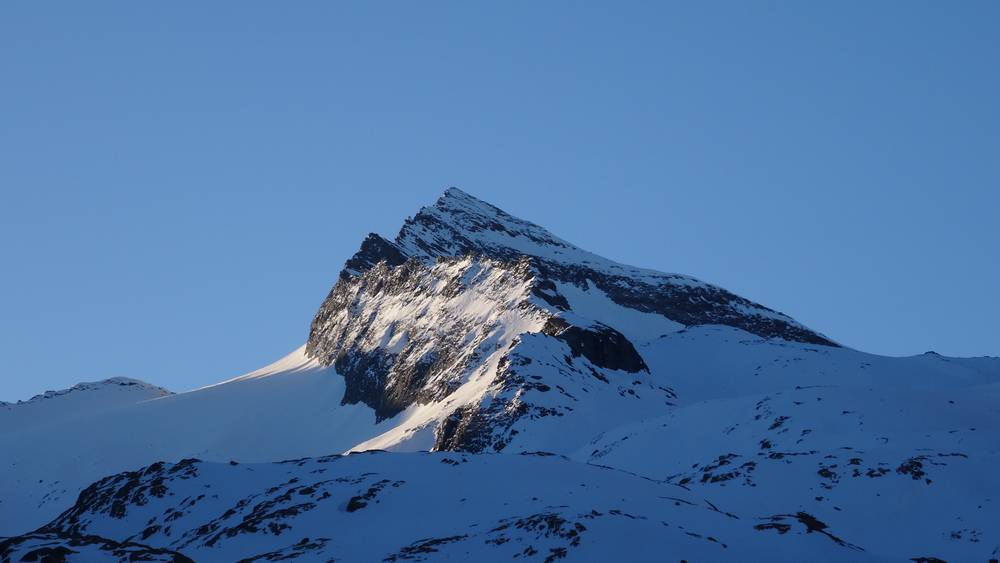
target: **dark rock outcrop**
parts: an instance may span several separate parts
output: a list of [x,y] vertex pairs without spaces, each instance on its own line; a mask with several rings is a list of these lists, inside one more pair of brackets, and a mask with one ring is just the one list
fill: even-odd
[[[543,228],[508,214],[455,188],[449,188],[434,206],[426,207],[406,221],[393,242],[373,234],[366,238],[361,248],[345,265],[341,279],[357,276],[382,261],[393,267],[409,257],[431,263],[438,258],[475,254],[503,261],[516,261],[525,256],[532,256],[542,278],[586,287],[589,281],[619,305],[644,312],[659,314],[687,326],[718,324],[733,326],[759,336],[819,345],[840,346],[835,342],[770,309],[715,286],[681,275],[652,272],[614,263],[585,252],[554,236]],[[552,258],[575,253],[582,256],[577,262]],[[567,303],[550,301],[553,306],[566,307]],[[540,290],[539,297],[548,301],[550,297]]]
[[[450,304],[461,303],[465,292],[472,291],[499,314],[505,311],[531,311],[536,309],[527,301],[527,292],[515,289],[531,278],[531,264],[525,261],[510,263],[475,257],[444,259],[432,267],[412,258],[394,267],[383,261],[361,275],[340,280],[315,317],[306,351],[326,365],[333,365],[346,382],[343,404],[363,403],[374,409],[378,420],[391,418],[412,404],[440,399],[457,389],[464,371],[476,361],[495,350],[496,340],[505,329],[499,322],[481,324],[477,315],[453,310]],[[417,316],[398,316],[387,309],[417,309]]]
[[[734,326],[754,334],[816,344],[835,344],[782,315],[722,289],[685,276],[642,270],[618,264],[577,248],[541,228],[452,188],[434,204],[407,220],[393,242],[371,233],[347,264],[313,321],[305,352],[324,365],[333,365],[346,382],[343,404],[364,403],[374,410],[378,422],[395,416],[413,404],[424,404],[446,398],[485,365],[486,359],[498,353],[513,354],[512,330],[537,333],[564,343],[570,351],[549,364],[544,378],[566,377],[574,379],[581,373],[613,387],[623,383],[613,372],[648,373],[650,369],[631,341],[609,324],[579,316],[559,287],[571,286],[634,311],[660,315],[682,325],[717,324]],[[516,432],[513,426],[519,419],[566,414],[555,406],[535,407],[522,396],[560,385],[558,381],[532,380],[531,368],[505,369],[502,365],[489,389],[494,398],[459,408],[438,427],[435,449],[502,450]],[[567,406],[578,399],[558,386]],[[622,396],[636,394],[636,389],[621,387],[614,390]],[[666,389],[659,385],[653,393],[662,394]],[[572,361],[584,357],[588,363]]]
[[626,337],[616,330],[605,325],[583,328],[571,325],[560,317],[551,317],[542,330],[543,333],[557,338],[567,343],[575,357],[584,356],[594,365],[613,370],[621,370],[629,372],[649,371],[646,364],[633,345]]
[[[339,355],[334,365],[338,373],[345,377],[346,383],[345,394],[341,404],[365,403],[375,411],[377,422],[394,416],[426,395],[425,385],[437,362],[438,355],[433,353],[425,355],[410,364],[403,361],[399,369],[394,369],[395,357],[376,350],[368,352],[345,352]],[[390,373],[396,375],[390,380],[386,380]]]
[[363,241],[358,252],[346,262],[340,276],[341,280],[357,275],[370,269],[380,262],[385,262],[391,267],[397,266],[405,262],[406,258],[394,244],[374,233],[370,233]]
[[192,559],[176,551],[127,541],[118,541],[90,534],[82,535],[54,531],[48,532],[41,531],[6,539],[0,541],[0,561],[33,561],[45,563],[62,563],[72,561],[101,560],[161,562],[166,563],[195,563]]

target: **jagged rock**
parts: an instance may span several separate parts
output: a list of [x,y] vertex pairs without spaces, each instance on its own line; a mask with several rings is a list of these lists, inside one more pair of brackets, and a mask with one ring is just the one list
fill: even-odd
[[[834,344],[784,316],[696,279],[623,266],[581,250],[538,227],[452,188],[434,204],[407,220],[394,242],[369,234],[358,253],[347,261],[338,281],[312,322],[305,354],[334,367],[346,380],[343,404],[363,403],[374,409],[378,421],[390,419],[410,407],[443,400],[497,357],[512,354],[521,334],[532,333],[553,337],[569,345],[570,353],[563,362],[606,383],[622,378],[601,371],[650,372],[635,344],[607,319],[582,317],[559,287],[565,286],[636,312],[662,317],[662,322],[676,325],[729,324],[760,335],[810,343]],[[519,397],[481,401],[482,414],[460,408],[462,423],[448,422],[454,415],[434,422],[443,425],[434,446],[501,449],[508,441],[496,437],[509,431],[519,417],[535,412],[569,414],[569,410],[551,404],[536,410]],[[511,392],[510,381],[487,388]],[[583,356],[590,363],[574,367],[572,359]],[[491,420],[506,430],[485,428]],[[479,313],[489,309],[488,319]]]
[[515,217],[456,188],[449,188],[434,206],[426,207],[405,222],[393,243],[375,235],[369,235],[359,252],[347,262],[340,278],[359,275],[383,258],[392,266],[408,256],[430,263],[439,258],[476,254],[504,261],[515,261],[524,256],[534,257],[543,278],[584,286],[590,281],[617,304],[641,311],[656,313],[688,326],[719,324],[733,326],[764,337],[779,337],[790,341],[835,346],[835,342],[803,326],[786,316],[717,287],[686,276],[656,272],[618,264],[580,249],[556,237],[541,227]]
[[[0,407],[0,534],[17,537],[3,543],[0,561],[39,558],[78,560],[375,560],[665,560],[897,560],[930,553],[952,561],[995,558],[998,533],[995,422],[1000,359],[952,359],[932,354],[908,358],[881,357],[841,347],[790,318],[693,278],[633,268],[591,254],[455,189],[407,221],[394,241],[369,234],[314,317],[307,344],[269,366],[213,386],[176,395],[134,380],[109,380]],[[382,453],[376,451],[445,450],[442,455]]]
[[346,262],[339,278],[344,279],[359,274],[370,269],[380,262],[384,262],[391,267],[404,263],[406,259],[396,246],[375,233],[370,233],[364,240],[359,251]]
[[621,370],[633,373],[641,371],[650,371],[630,341],[615,329],[601,324],[593,327],[583,328],[569,325],[566,321],[558,317],[551,317],[542,328],[543,333],[555,337],[568,343],[574,356],[585,356],[594,365],[614,370]]

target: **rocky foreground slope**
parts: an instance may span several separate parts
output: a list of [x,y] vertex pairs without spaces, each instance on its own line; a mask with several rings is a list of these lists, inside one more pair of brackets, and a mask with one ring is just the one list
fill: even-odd
[[[0,404],[0,537],[0,560],[286,560],[582,560],[987,560],[1000,556],[999,479],[1000,359],[951,359],[934,354],[889,359],[851,350],[771,309],[690,277],[633,268],[594,255],[456,189],[406,221],[395,240],[369,234],[314,317],[306,345],[269,367],[208,388],[177,394],[131,380],[116,380],[50,393],[23,404]],[[375,450],[392,453],[330,455]]]

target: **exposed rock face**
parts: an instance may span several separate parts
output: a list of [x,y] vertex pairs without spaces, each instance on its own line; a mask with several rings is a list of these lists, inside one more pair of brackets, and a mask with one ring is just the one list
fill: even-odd
[[[326,365],[333,365],[346,381],[344,404],[364,403],[374,409],[378,422],[393,417],[412,406],[444,401],[468,384],[462,400],[447,418],[426,422],[435,427],[436,449],[501,450],[516,436],[518,420],[569,414],[580,397],[570,394],[554,404],[548,400],[536,403],[525,398],[538,392],[530,376],[552,378],[552,373],[571,374],[569,379],[608,386],[635,381],[651,386],[663,401],[672,398],[664,383],[648,381],[649,367],[628,337],[609,318],[596,318],[576,309],[560,288],[568,286],[627,310],[681,326],[725,323],[762,336],[818,344],[835,344],[785,316],[698,280],[620,265],[582,250],[538,227],[452,188],[434,204],[406,221],[394,242],[371,233],[344,267],[339,280],[314,318],[305,353]],[[556,355],[558,365],[510,367],[511,358],[531,358],[521,353],[523,336],[553,340],[542,348],[566,347]]]
[[627,275],[620,275],[593,268],[542,261],[540,268],[549,278],[585,287],[588,280],[621,306],[644,312],[656,313],[687,326],[719,324],[732,326],[766,338],[780,338],[791,341],[831,346],[838,346],[835,342],[800,325],[788,317],[717,287],[706,284],[673,283],[667,275],[664,280],[648,280]]
[[413,259],[393,268],[384,261],[356,277],[348,277],[338,283],[315,319],[306,352],[328,364],[332,363],[347,382],[344,403],[365,403],[374,409],[379,420],[394,416],[413,403],[439,400],[450,394],[481,365],[482,359],[511,344],[513,338],[522,330],[537,330],[551,314],[531,301],[532,270],[529,261],[510,263],[472,257],[443,260],[431,267]]
[[407,220],[393,243],[375,235],[369,235],[358,254],[349,260],[342,275],[355,275],[383,258],[391,265],[398,263],[401,257],[414,257],[430,263],[439,258],[476,254],[496,259],[514,261],[523,256],[533,256],[543,278],[585,287],[588,279],[619,305],[645,312],[656,313],[688,326],[718,324],[733,326],[764,337],[776,337],[791,341],[833,346],[837,344],[786,316],[720,288],[687,276],[657,272],[619,264],[578,248],[556,237],[541,227],[510,215],[455,188],[451,188],[432,206],[423,208],[418,214]]
[[113,379],[0,406],[0,537],[0,561],[246,561],[575,560],[804,561],[986,561],[998,557],[1000,532],[997,419],[1000,390],[1000,358],[959,359],[927,354],[906,358],[882,357],[835,346],[792,319],[691,278],[631,268],[596,256],[452,189],[439,202],[408,221],[394,242],[372,234],[349,262],[313,322],[309,342],[269,366],[210,387],[175,395],[135,380]]
[[406,259],[396,246],[375,233],[371,233],[364,240],[359,251],[347,261],[340,275],[340,279],[348,279],[372,268],[380,262],[384,262],[390,266],[396,266],[404,263]]
[[594,327],[584,328],[569,325],[566,321],[558,317],[552,317],[542,329],[543,333],[563,340],[569,345],[574,357],[583,355],[595,365],[614,370],[621,370],[629,372],[649,371],[647,366],[630,341],[615,329],[602,324]]
[[[491,417],[486,413],[482,413],[473,405],[457,408],[448,418],[441,423],[436,432],[434,450],[439,451],[452,451],[459,450],[477,453],[489,450],[502,451],[506,444],[503,440],[494,440],[493,431],[495,427],[496,417]],[[515,419],[525,409],[521,407],[514,409],[508,419]]]

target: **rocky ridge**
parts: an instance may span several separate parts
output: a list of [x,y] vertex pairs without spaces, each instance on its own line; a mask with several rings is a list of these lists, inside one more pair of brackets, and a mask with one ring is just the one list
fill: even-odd
[[92,561],[465,560],[787,560],[791,561],[988,560],[1000,557],[999,442],[992,429],[1000,417],[1000,358],[947,358],[933,353],[894,359],[847,349],[780,313],[690,277],[633,268],[594,255],[453,188],[407,221],[394,241],[371,234],[350,260],[314,319],[307,344],[270,366],[202,389],[174,395],[145,384],[113,381],[0,408],[0,536],[0,560]]
[[[525,340],[542,349],[564,345],[570,350],[551,366],[559,374],[585,372],[602,382],[653,385],[654,393],[668,400],[673,393],[662,384],[650,384],[648,367],[632,341],[612,325],[623,321],[613,316],[590,315],[573,306],[560,289],[567,287],[627,310],[659,318],[667,331],[705,324],[730,325],[764,337],[779,337],[790,341],[836,346],[833,342],[781,314],[693,278],[624,266],[582,250],[536,225],[510,215],[453,187],[436,202],[406,221],[393,242],[371,233],[348,261],[312,323],[305,353],[325,365],[333,365],[347,382],[344,404],[364,403],[374,409],[379,420],[390,418],[411,407],[439,402],[465,387],[463,399],[446,417],[421,423],[436,426],[435,448],[500,451],[519,433],[512,426],[521,415],[543,416],[568,414],[567,405],[536,406],[523,397],[542,388],[518,377],[510,358],[529,363],[533,360],[521,352]],[[547,337],[560,342],[544,343]]]

